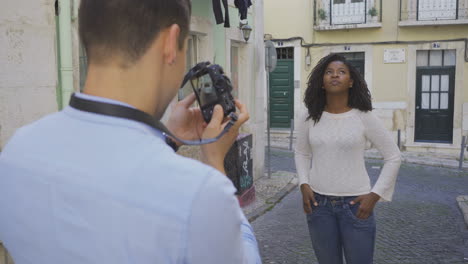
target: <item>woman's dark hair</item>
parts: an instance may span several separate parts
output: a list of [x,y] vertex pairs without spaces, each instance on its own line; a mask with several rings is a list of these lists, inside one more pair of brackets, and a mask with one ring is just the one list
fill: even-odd
[[123,55],[128,64],[135,62],[144,54],[161,31],[173,24],[178,24],[181,30],[179,41],[179,48],[182,48],[186,37],[189,32],[191,9],[191,0],[81,0],[79,11],[79,30],[80,38],[87,54],[89,61],[100,62],[104,61],[108,58],[116,53]]
[[326,105],[326,92],[323,88],[323,77],[328,66],[332,62],[339,61],[343,63],[348,67],[353,84],[352,88],[349,89],[348,107],[355,108],[365,112],[372,111],[372,107],[371,96],[366,83],[364,79],[357,69],[353,66],[341,55],[332,53],[322,58],[314,68],[310,74],[304,99],[305,106],[308,110],[308,115],[307,120],[311,118],[313,119],[315,123],[319,122]]

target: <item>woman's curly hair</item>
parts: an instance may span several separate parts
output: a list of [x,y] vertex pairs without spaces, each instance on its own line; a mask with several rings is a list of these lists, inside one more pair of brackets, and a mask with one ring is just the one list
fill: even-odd
[[331,62],[338,61],[343,62],[349,69],[351,79],[353,80],[353,85],[349,90],[349,94],[348,107],[355,108],[366,112],[372,110],[371,94],[364,79],[357,69],[353,66],[341,55],[332,53],[322,58],[314,68],[309,76],[306,90],[304,100],[305,105],[308,110],[308,115],[307,120],[311,118],[313,119],[315,123],[319,122],[326,105],[326,92],[323,88],[323,77],[328,66]]

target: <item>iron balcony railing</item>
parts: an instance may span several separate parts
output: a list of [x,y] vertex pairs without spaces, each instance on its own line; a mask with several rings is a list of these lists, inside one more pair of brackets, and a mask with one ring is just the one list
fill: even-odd
[[432,21],[455,20],[464,20],[468,19],[468,0],[399,0],[400,14],[400,21]]
[[314,26],[332,26],[356,24],[376,23],[380,23],[382,19],[382,0],[314,0]]

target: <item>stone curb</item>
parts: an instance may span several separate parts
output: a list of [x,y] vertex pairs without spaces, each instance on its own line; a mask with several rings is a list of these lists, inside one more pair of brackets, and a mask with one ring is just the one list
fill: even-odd
[[467,229],[468,227],[468,195],[460,196],[459,195],[456,199],[459,207],[463,215]]
[[250,213],[246,215],[246,217],[250,223],[254,221],[259,217],[266,213],[266,212],[270,210],[278,203],[288,194],[292,191],[297,187],[297,184],[291,183],[289,183],[277,193],[272,197],[267,199],[265,204],[256,209]]

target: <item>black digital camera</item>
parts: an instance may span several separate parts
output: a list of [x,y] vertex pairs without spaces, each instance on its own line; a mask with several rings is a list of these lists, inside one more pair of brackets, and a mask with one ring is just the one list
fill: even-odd
[[186,74],[181,87],[184,87],[186,83],[190,81],[200,107],[204,119],[208,124],[212,117],[215,104],[220,104],[223,108],[225,117],[229,116],[236,111],[234,99],[232,95],[233,88],[230,80],[224,73],[223,68],[219,65],[208,62],[201,62],[195,66]]

